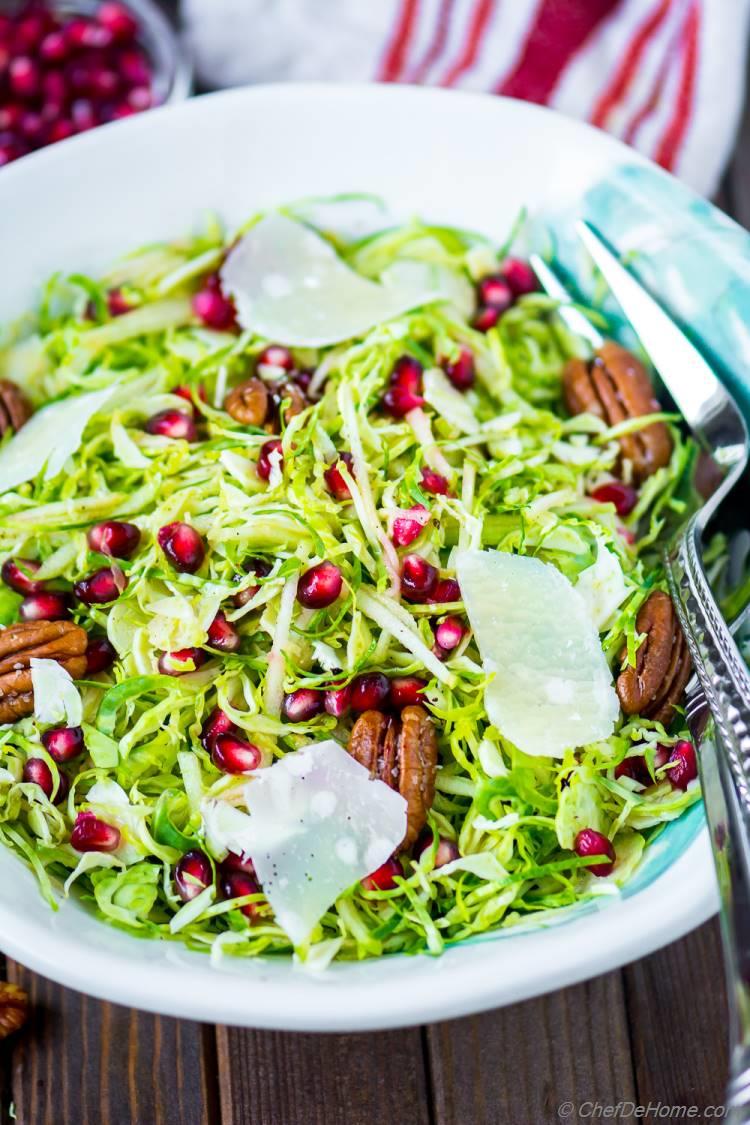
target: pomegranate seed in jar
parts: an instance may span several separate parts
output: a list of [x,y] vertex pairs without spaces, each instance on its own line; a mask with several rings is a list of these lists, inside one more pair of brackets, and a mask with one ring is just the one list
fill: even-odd
[[351,690],[350,705],[353,711],[360,713],[370,710],[382,710],[388,703],[390,692],[390,682],[384,674],[379,672],[369,672],[355,677],[350,686]]
[[47,63],[55,63],[64,61],[68,57],[70,49],[69,41],[64,31],[60,30],[54,30],[49,32],[39,44],[38,53],[41,59]]
[[438,570],[419,555],[408,555],[403,559],[401,575],[401,587],[403,596],[408,600],[415,602],[422,602],[428,600],[432,594],[436,586],[438,578]]
[[86,676],[93,676],[109,669],[117,659],[117,653],[114,647],[106,637],[96,637],[89,641],[86,651]]
[[201,667],[208,660],[208,656],[202,649],[193,647],[160,654],[157,664],[158,671],[164,675],[178,676],[191,673]]
[[115,67],[122,78],[129,86],[144,86],[149,84],[151,76],[147,61],[142,52],[135,47],[118,51],[115,56]]
[[92,526],[87,533],[88,543],[92,550],[112,557],[126,559],[132,555],[140,543],[141,533],[139,528],[131,523],[115,521],[108,521]]
[[41,736],[42,744],[54,761],[58,764],[67,762],[78,756],[84,751],[85,747],[83,732],[80,727],[60,727],[45,731]]
[[54,787],[54,779],[50,767],[43,758],[27,758],[23,768],[22,777],[23,782],[35,784],[41,789],[47,798],[51,799]]
[[319,691],[313,689],[301,688],[285,696],[282,709],[284,718],[291,723],[300,723],[309,721],[320,714],[324,708],[324,695]]
[[196,848],[185,852],[175,866],[174,879],[176,890],[182,901],[187,902],[192,900],[213,883],[213,872],[210,860],[204,851]]
[[232,721],[226,713],[217,706],[212,710],[201,729],[200,740],[206,750],[211,752],[215,740],[219,735],[232,733],[235,729]]
[[74,585],[73,592],[78,599],[88,605],[108,604],[116,600],[128,585],[127,577],[118,569],[103,567]]
[[214,765],[223,772],[233,774],[247,773],[257,769],[261,762],[262,756],[260,749],[256,746],[231,734],[219,734],[214,738],[211,753]]
[[510,257],[505,259],[501,267],[502,274],[516,298],[538,291],[539,285],[537,278],[530,264],[520,258]]
[[458,602],[462,600],[460,588],[456,579],[440,579],[436,584],[431,594],[430,601],[436,604],[446,604]]
[[144,426],[146,432],[153,435],[163,436],[172,439],[181,439],[191,442],[197,441],[198,435],[197,427],[192,416],[180,410],[174,409],[165,409],[148,419]]
[[71,122],[64,119],[53,121],[49,131],[48,140],[52,143],[67,139],[75,134],[75,129]]
[[510,308],[513,303],[514,295],[510,285],[506,278],[500,274],[492,274],[484,277],[477,284],[477,297],[481,306],[495,310],[499,318],[500,314]]
[[272,376],[282,373],[291,373],[295,366],[291,351],[282,345],[272,344],[261,350],[256,359],[256,369],[264,369],[262,373]]
[[[282,447],[282,443],[280,439],[271,439],[261,446],[256,467],[257,475],[263,480],[269,480],[271,473],[272,466],[271,455],[275,453],[281,454]],[[283,458],[279,455],[278,462],[280,470],[283,465]]]
[[361,884],[366,891],[385,891],[393,889],[396,885],[395,878],[403,876],[403,870],[399,862],[395,858],[390,858],[373,872],[361,880]]
[[[459,850],[455,842],[444,837],[439,837],[434,864],[435,870],[459,858]],[[414,846],[413,853],[414,858],[418,859],[433,846],[433,837],[431,832],[425,831],[419,838]]]
[[192,308],[194,313],[204,326],[219,331],[225,331],[236,326],[236,316],[233,302],[222,294],[218,277],[214,276],[216,280],[207,280],[203,288],[194,295],[192,301]]
[[121,840],[121,834],[118,828],[105,822],[97,817],[91,812],[79,812],[71,834],[70,842],[74,849],[80,852],[113,852],[119,847]]
[[233,624],[228,621],[223,611],[219,611],[209,626],[208,631],[208,643],[210,647],[229,653],[236,652],[240,646],[241,640],[239,634]]
[[435,495],[450,495],[450,486],[448,480],[440,474],[428,468],[423,468],[421,477],[420,486],[423,490]]
[[41,565],[38,561],[21,558],[7,558],[3,564],[0,573],[5,584],[18,593],[26,595],[39,593],[44,590],[44,582],[33,578],[34,574],[39,570]]
[[112,0],[106,0],[99,7],[96,13],[96,18],[100,25],[109,32],[113,40],[120,42],[125,42],[134,38],[137,31],[137,23],[127,8],[123,5]]
[[326,608],[335,602],[341,594],[343,581],[339,568],[329,561],[323,561],[305,572],[299,579],[297,591],[297,599],[304,607],[314,609]]
[[389,700],[392,707],[397,710],[401,710],[405,707],[423,703],[423,693],[426,686],[425,681],[416,676],[392,677],[389,682]]
[[630,514],[637,504],[638,494],[634,488],[620,481],[614,480],[599,486],[592,491],[591,495],[594,500],[601,503],[612,503],[618,515],[623,518]]
[[12,59],[8,68],[8,82],[11,92],[20,98],[27,99],[34,98],[39,92],[41,80],[41,73],[38,66],[34,60],[27,56],[19,56]]
[[[256,879],[251,875],[245,872],[237,870],[222,870],[221,886],[224,897],[229,900],[260,893],[260,888]],[[251,920],[255,919],[259,912],[259,905],[254,903],[247,903],[239,908],[242,914]]]
[[680,740],[672,749],[668,759],[670,767],[665,774],[669,779],[673,787],[686,790],[690,782],[698,777],[697,759],[695,748],[689,740]]
[[202,537],[191,525],[178,520],[160,528],[157,534],[157,541],[169,562],[176,570],[186,573],[195,573],[200,569],[205,557],[205,547]]
[[462,391],[470,389],[475,381],[475,369],[473,353],[466,347],[461,346],[458,358],[454,361],[443,361],[441,365],[453,386]]
[[484,306],[479,309],[474,318],[473,323],[474,328],[482,332],[487,332],[497,324],[501,315],[501,311],[497,308],[493,306]]
[[430,518],[429,510],[423,504],[417,504],[410,509],[408,513],[400,515],[393,520],[391,538],[396,547],[408,546],[419,537]]
[[45,592],[40,592],[26,596],[19,607],[19,615],[23,621],[52,620],[60,620],[69,617],[69,605],[67,596],[61,593]]
[[574,850],[579,857],[602,856],[607,858],[607,862],[592,865],[586,869],[595,876],[604,877],[612,873],[616,856],[614,848],[606,836],[591,828],[584,828],[577,835],[574,842]]
[[337,718],[341,717],[349,711],[351,699],[351,685],[346,685],[339,688],[334,688],[326,690],[324,694],[324,706],[327,713]]
[[343,501],[350,499],[350,490],[340,471],[341,463],[345,465],[350,476],[355,477],[352,453],[344,452],[338,455],[337,460],[328,466],[324,473],[324,479],[327,487],[336,500]]

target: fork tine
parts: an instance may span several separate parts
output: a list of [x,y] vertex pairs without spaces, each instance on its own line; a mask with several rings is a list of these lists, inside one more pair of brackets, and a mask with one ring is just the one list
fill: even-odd
[[539,255],[533,254],[530,258],[530,264],[545,292],[551,297],[562,303],[557,313],[569,329],[576,335],[587,340],[594,350],[600,347],[603,342],[603,337],[580,310],[574,306],[574,298],[550,267]]

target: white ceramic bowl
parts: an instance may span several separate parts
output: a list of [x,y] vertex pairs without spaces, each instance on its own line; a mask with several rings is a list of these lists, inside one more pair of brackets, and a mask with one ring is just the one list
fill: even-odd
[[[616,241],[651,242],[650,264],[673,268],[674,221],[718,243],[737,232],[643,161],[603,134],[546,111],[503,99],[393,87],[276,86],[234,91],[151,112],[35,154],[0,172],[0,321],[19,312],[35,297],[39,283],[55,270],[96,270],[135,245],[183,233],[211,208],[231,224],[264,207],[308,195],[355,191],[378,192],[399,212],[472,227],[502,239],[521,206],[556,217],[592,213]],[[11,854],[0,850],[0,945],[4,952],[50,978],[99,997],[164,1013],[212,1022],[290,1029],[336,1030],[382,1028],[452,1017],[514,1001],[563,986],[641,956],[704,921],[716,908],[714,875],[700,808],[662,835],[628,892],[574,912],[548,928],[508,932],[452,947],[440,958],[399,956],[358,964],[338,964],[317,978],[295,969],[289,959],[225,960],[219,967],[176,944],[142,941],[104,925],[71,900],[53,914],[42,900],[30,873]],[[566,254],[567,233],[558,248]]]

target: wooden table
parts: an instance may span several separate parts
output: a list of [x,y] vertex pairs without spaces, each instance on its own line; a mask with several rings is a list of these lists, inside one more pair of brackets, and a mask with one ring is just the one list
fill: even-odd
[[[721,1104],[727,1064],[725,994],[718,926],[714,920],[680,941],[626,968],[550,995],[487,1014],[407,1030],[357,1035],[291,1034],[217,1027],[158,1017],[93,1000],[52,983],[9,961],[7,977],[29,989],[34,1014],[27,1028],[0,1047],[0,1125],[16,1120],[21,1125],[540,1125],[603,1119],[593,1104],[654,1103],[644,1123],[658,1121],[655,1105],[697,1107],[692,1120],[704,1122],[704,1108]],[[750,228],[750,99],[741,137],[718,202]],[[620,1111],[616,1125],[636,1119]]]

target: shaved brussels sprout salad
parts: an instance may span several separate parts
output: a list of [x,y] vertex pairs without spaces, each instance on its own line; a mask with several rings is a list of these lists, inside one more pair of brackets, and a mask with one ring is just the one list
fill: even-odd
[[[457,576],[462,552],[534,559],[563,577],[566,597],[601,646],[610,693],[654,641],[641,611],[655,591],[667,591],[658,551],[667,529],[697,502],[691,483],[696,450],[669,414],[616,419],[597,409],[571,411],[563,380],[572,360],[594,375],[584,343],[565,328],[525,260],[471,232],[414,221],[355,238],[315,225],[302,208],[287,208],[227,233],[212,219],[194,236],[141,248],[100,276],[56,275],[46,283],[36,308],[6,331],[0,347],[0,557],[3,561],[0,609],[0,840],[30,865],[51,908],[72,894],[111,926],[218,954],[290,953],[321,962],[441,949],[470,936],[550,916],[625,883],[655,836],[699,798],[695,759],[676,705],[618,714],[606,736],[548,753],[522,736],[544,692],[553,708],[569,685],[539,682],[532,652],[511,742],[494,696],[504,675],[481,631],[493,594],[463,595]],[[253,787],[304,748],[334,741],[402,800],[401,827],[382,860],[340,891],[301,938],[278,920],[251,851],[240,851]],[[622,440],[658,422],[668,436],[664,464],[636,472]],[[513,638],[523,665],[524,612],[535,613],[534,575]],[[313,883],[321,856],[298,877]],[[549,645],[562,643],[551,614]]]

